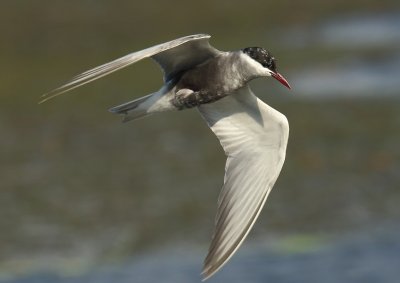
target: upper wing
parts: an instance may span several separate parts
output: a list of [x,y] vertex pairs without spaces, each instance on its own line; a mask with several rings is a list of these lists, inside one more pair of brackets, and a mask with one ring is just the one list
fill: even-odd
[[[180,39],[185,39],[184,44],[174,45],[174,48],[167,48],[160,52],[155,53],[152,57],[155,61],[159,63],[164,72],[164,80],[167,81],[175,75],[182,71],[189,69],[221,53],[221,52],[210,45],[209,42],[210,35],[206,35],[198,35],[188,36]],[[176,41],[169,42],[173,43]]]
[[201,34],[183,37],[139,51],[134,52],[113,61],[94,68],[76,76],[60,87],[53,90],[43,95],[40,103],[73,89],[93,81],[130,65],[142,59],[151,57],[158,62],[164,71],[164,79],[167,80],[175,74],[183,70],[190,68],[219,53],[218,50],[210,46],[209,41],[210,35]]
[[228,261],[241,244],[249,232],[257,218],[280,172],[284,162],[289,130],[288,123],[286,117],[257,98],[251,91],[248,86],[235,93],[212,104],[204,104],[199,107],[200,112],[212,130],[218,138],[228,158],[226,163],[224,184],[218,200],[218,209],[216,219],[216,225],[209,251],[204,263],[203,274],[206,279],[212,275]]

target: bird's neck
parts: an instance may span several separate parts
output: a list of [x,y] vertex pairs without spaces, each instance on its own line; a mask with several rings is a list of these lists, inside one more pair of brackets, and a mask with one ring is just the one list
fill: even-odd
[[235,51],[233,52],[228,52],[222,55],[219,61],[220,64],[224,66],[224,68],[219,68],[222,72],[221,77],[223,77],[222,81],[223,81],[228,85],[232,87],[236,90],[241,88],[247,84],[248,82],[257,77],[258,76],[254,76],[254,70],[253,74],[246,61],[242,57],[241,51]]
[[228,55],[226,60],[228,61],[226,65],[226,66],[230,66],[225,71],[228,76],[235,79],[240,85],[237,86],[240,88],[247,84],[250,80],[254,79],[253,78],[250,73],[248,67],[242,57],[241,51],[235,51],[233,52],[229,52],[229,55]]

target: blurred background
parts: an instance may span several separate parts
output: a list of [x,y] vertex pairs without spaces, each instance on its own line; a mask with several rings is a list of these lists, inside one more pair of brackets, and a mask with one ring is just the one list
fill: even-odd
[[234,50],[250,46],[264,46],[278,58],[278,68],[293,86],[290,92],[272,79],[252,81],[252,88],[259,97],[288,117],[291,128],[286,163],[270,197],[252,232],[234,257],[210,282],[398,282],[400,274],[400,111],[400,2],[395,0],[277,1],[113,1],[93,0],[71,1],[47,0],[37,1],[1,0],[0,9],[0,282],[16,283],[47,282],[199,282],[201,266],[212,234],[217,199],[223,180],[225,157],[216,139],[195,110],[157,115],[124,125],[106,109],[157,90],[163,81],[156,63],[146,60],[42,105],[37,105],[40,95],[58,86],[76,74],[134,51],[190,34],[210,33],[212,45],[221,50]]

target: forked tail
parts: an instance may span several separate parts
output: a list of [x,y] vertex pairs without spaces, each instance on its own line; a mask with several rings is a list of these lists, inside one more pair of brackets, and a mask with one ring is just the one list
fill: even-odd
[[144,107],[143,103],[149,99],[153,94],[150,94],[145,96],[129,102],[116,106],[108,110],[111,112],[115,114],[120,114],[124,115],[123,123],[124,122],[126,122],[140,118],[150,114],[148,111],[148,107]]
[[157,92],[156,92],[137,99],[123,104],[112,108],[109,111],[116,114],[125,114],[123,122],[134,120],[154,113],[174,110],[178,110],[175,106],[171,101],[174,94],[174,90],[164,87]]

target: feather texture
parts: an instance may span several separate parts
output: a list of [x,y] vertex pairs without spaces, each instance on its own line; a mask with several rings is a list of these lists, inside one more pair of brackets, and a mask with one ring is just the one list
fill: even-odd
[[160,65],[164,72],[164,80],[167,80],[176,74],[182,71],[194,66],[221,52],[209,45],[208,41],[211,36],[204,34],[199,34],[180,38],[139,51],[131,53],[125,56],[105,64],[96,67],[74,77],[63,85],[43,95],[42,100],[38,103],[42,103],[54,97],[103,77],[128,66],[140,60],[150,57],[154,59]]
[[257,98],[251,91],[249,87],[244,87],[236,93],[212,104],[206,104],[199,107],[200,113],[219,140],[227,156],[224,184],[219,197],[213,239],[204,263],[203,273],[204,279],[209,278],[224,265],[239,247],[251,229],[259,214],[280,172],[284,162],[289,130],[286,117]]

